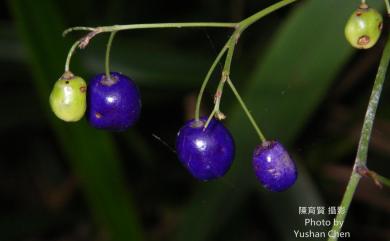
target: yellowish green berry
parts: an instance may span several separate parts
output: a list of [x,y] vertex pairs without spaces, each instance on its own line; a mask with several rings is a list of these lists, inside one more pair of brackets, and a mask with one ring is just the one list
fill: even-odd
[[56,81],[50,95],[50,103],[52,110],[58,118],[68,122],[74,122],[80,120],[83,116],[86,110],[86,94],[87,86],[85,81],[81,77],[75,76],[69,72],[63,75],[60,79]]
[[375,45],[380,36],[383,24],[383,20],[381,14],[373,8],[369,8],[366,4],[362,4],[350,17],[345,27],[345,35],[347,39],[352,46],[356,48],[362,49],[366,49],[370,48]]

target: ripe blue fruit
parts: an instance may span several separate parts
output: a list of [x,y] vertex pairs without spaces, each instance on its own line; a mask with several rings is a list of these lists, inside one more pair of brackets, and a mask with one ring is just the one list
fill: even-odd
[[265,141],[255,149],[252,161],[253,167],[257,178],[262,185],[267,189],[271,191],[278,192],[286,190],[294,184],[297,178],[297,170],[296,166],[294,162],[284,147],[277,141]]
[[124,75],[116,72],[110,72],[110,78],[108,79],[105,74],[99,74],[90,80],[88,88],[87,99],[88,106],[87,117],[90,125],[96,128],[109,130],[120,131],[124,130],[133,125],[139,119],[141,108],[141,103],[140,94],[135,84],[131,79]]
[[176,149],[180,161],[196,179],[206,181],[222,177],[230,168],[234,158],[235,148],[233,139],[230,133],[221,122],[213,118],[205,130],[204,127],[207,118],[204,117],[197,121],[193,119],[185,123],[185,124],[178,132],[176,143]]

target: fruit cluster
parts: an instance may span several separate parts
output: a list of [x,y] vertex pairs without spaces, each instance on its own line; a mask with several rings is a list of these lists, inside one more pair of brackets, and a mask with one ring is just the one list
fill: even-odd
[[[235,146],[233,138],[228,129],[220,121],[226,117],[220,110],[220,103],[224,85],[228,84],[260,138],[261,144],[255,148],[252,159],[252,165],[258,180],[266,189],[277,192],[286,190],[294,184],[297,178],[297,167],[285,148],[277,141],[268,141],[263,135],[230,78],[230,68],[235,47],[240,36],[244,30],[264,16],[292,2],[292,0],[280,2],[262,10],[238,23],[199,22],[187,23],[168,23],[103,26],[94,28],[88,27],[74,27],[65,31],[64,35],[74,30],[85,30],[90,32],[74,43],[69,51],[65,66],[65,73],[55,84],[50,97],[50,102],[53,112],[61,119],[65,121],[79,121],[86,111],[88,121],[92,127],[108,130],[119,131],[125,130],[131,126],[138,120],[141,110],[140,93],[132,80],[124,75],[114,72],[110,72],[109,56],[113,38],[118,31],[143,28],[211,27],[233,28],[234,31],[215,59],[203,82],[199,92],[195,110],[195,118],[187,122],[179,131],[177,135],[176,146],[178,157],[183,166],[197,179],[203,181],[213,180],[224,176],[232,165],[235,153]],[[105,73],[96,76],[90,80],[88,86],[82,78],[73,75],[69,70],[70,60],[76,48],[85,48],[93,37],[102,32],[110,32],[110,37],[107,44],[105,63]],[[206,86],[215,68],[225,55],[225,62],[220,80],[215,95],[214,108],[209,117],[200,117],[199,113],[202,97]]]
[[[189,120],[179,131],[176,142],[176,147],[179,158],[181,162],[195,178],[205,181],[215,179],[221,177],[228,171],[232,164],[234,158],[235,148],[233,139],[230,133],[218,119],[213,119],[205,129],[206,116],[198,120]],[[294,184],[297,178],[297,169],[295,164],[284,147],[277,141],[265,141],[255,149],[252,160],[252,164],[258,181],[268,190],[278,192],[286,190]]]
[[66,72],[55,84],[50,96],[50,102],[53,112],[61,119],[65,121],[72,122],[80,120],[87,111],[87,118],[90,125],[96,128],[101,129],[117,131],[121,131],[126,129],[133,125],[139,118],[141,109],[141,101],[140,94],[137,87],[133,81],[125,75],[111,71],[109,78],[104,74],[99,74],[91,79],[88,88],[85,81],[81,77],[75,76],[70,72]]
[[381,14],[373,8],[369,8],[366,3],[361,3],[357,10],[354,11],[347,22],[345,28],[345,34],[346,38],[351,45],[356,48],[362,49],[366,49],[370,48],[375,45],[379,38],[380,37],[383,25],[383,20]]
[[[131,79],[120,73],[112,72],[108,78],[105,74],[98,74],[89,81],[88,87],[84,80],[68,71],[54,85],[50,98],[51,108],[57,117],[65,121],[72,122],[80,120],[86,111],[87,119],[91,126],[100,129],[119,131],[125,130],[134,124],[140,116],[141,106],[140,94],[136,85]],[[183,165],[196,179],[204,181],[212,180],[221,177],[228,171],[232,164],[235,152],[235,145],[231,134],[218,119],[212,118],[206,128],[207,116],[196,120],[190,120],[181,128],[177,136],[176,147],[179,159]],[[283,191],[295,183],[297,176],[297,170],[294,162],[280,143],[276,141],[265,141],[255,149],[253,157],[253,166],[256,175],[261,184],[270,191]]]

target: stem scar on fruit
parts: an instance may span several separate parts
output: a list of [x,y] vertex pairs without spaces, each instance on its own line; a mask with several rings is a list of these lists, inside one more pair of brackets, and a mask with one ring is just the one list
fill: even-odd
[[86,92],[87,88],[86,86],[82,86],[81,85],[80,90],[82,93]]
[[113,85],[114,84],[118,81],[118,78],[117,77],[112,75],[110,76],[105,75],[101,81],[102,85],[108,86],[108,87]]
[[99,112],[96,112],[95,114],[96,118],[100,119],[102,116]]
[[362,45],[363,46],[369,44],[370,40],[370,37],[366,35],[361,36],[358,40],[358,45]]

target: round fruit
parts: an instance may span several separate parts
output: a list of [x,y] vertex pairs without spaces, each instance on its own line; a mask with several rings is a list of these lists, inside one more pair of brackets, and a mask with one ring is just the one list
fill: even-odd
[[63,75],[60,79],[56,81],[52,90],[49,100],[52,110],[57,117],[65,121],[72,122],[80,120],[83,116],[85,112],[86,108],[86,94],[87,86],[85,82],[81,77],[75,76],[69,72]]
[[347,39],[352,46],[356,48],[363,49],[367,49],[372,47],[376,43],[380,36],[383,24],[383,20],[381,14],[374,9],[370,8],[366,5],[362,4],[350,17],[345,27],[345,35]]
[[176,144],[176,148],[178,156],[181,162],[195,178],[204,181],[215,179],[221,177],[229,170],[234,158],[235,148],[233,139],[230,133],[221,122],[213,118],[205,130],[204,125],[207,119],[205,116],[199,120],[191,120],[185,123],[178,133]]
[[133,125],[139,118],[141,110],[141,101],[140,94],[136,85],[130,78],[122,74],[114,72],[110,72],[110,78],[108,79],[105,74],[99,74],[92,78],[89,84],[87,97],[88,105],[87,117],[90,124],[95,128],[119,131],[124,130]]
[[277,141],[265,141],[255,149],[254,154],[252,161],[253,166],[257,178],[263,186],[267,189],[271,191],[278,192],[286,190],[294,184],[297,178],[297,169],[295,164],[283,146]]

